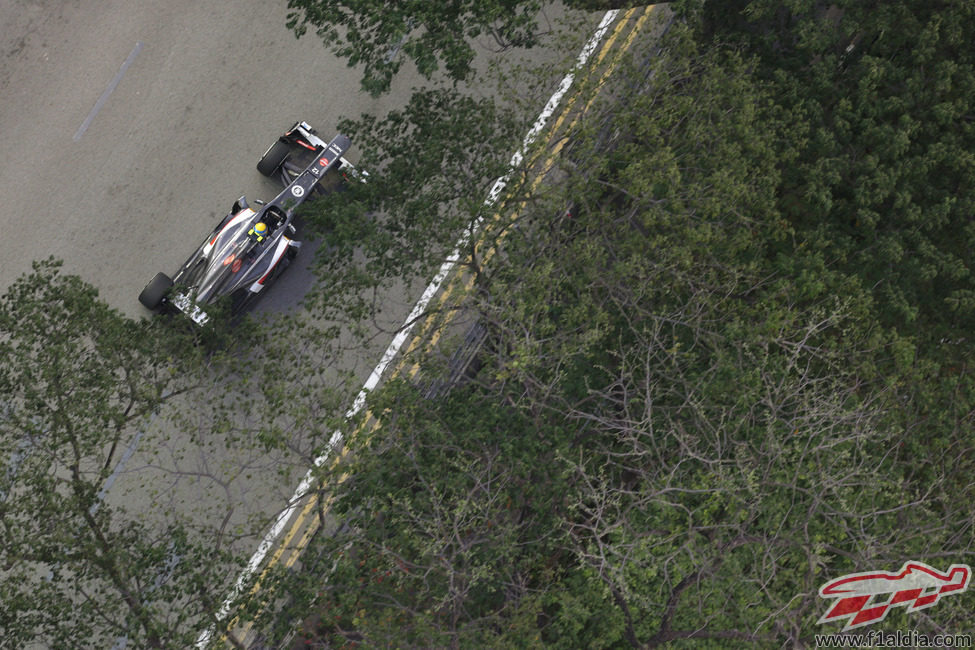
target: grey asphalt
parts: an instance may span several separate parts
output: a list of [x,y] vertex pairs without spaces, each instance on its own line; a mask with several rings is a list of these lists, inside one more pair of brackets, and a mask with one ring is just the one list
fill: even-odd
[[[66,270],[94,284],[108,303],[130,317],[148,316],[135,298],[156,271],[174,272],[239,195],[269,200],[280,188],[255,170],[256,161],[269,144],[298,118],[309,121],[329,140],[339,117],[371,112],[380,114],[402,105],[420,79],[402,73],[390,93],[377,100],[359,91],[359,73],[328,53],[314,36],[298,40],[285,28],[287,12],[285,1],[245,0],[218,3],[186,0],[0,0],[0,259],[0,292],[30,268],[32,260],[55,256],[64,260]],[[185,442],[194,432],[156,423],[112,488],[108,500],[135,510],[153,510],[153,499],[162,499],[190,518],[204,518],[228,533],[240,526],[239,550],[252,549],[257,540],[244,533],[250,522],[263,535],[267,522],[286,502],[315,450],[298,448],[275,455],[256,449],[197,448]],[[293,310],[311,282],[310,246],[257,309],[261,311]],[[347,358],[326,361],[361,378],[348,392],[353,396],[392,335],[377,332],[374,350],[358,349]],[[384,298],[388,326],[395,327],[410,310],[407,284],[417,293],[428,279],[410,278]],[[209,439],[203,420],[194,440]],[[289,478],[277,473],[288,466]]]
[[239,194],[269,199],[276,187],[256,172],[255,163],[267,146],[297,118],[311,122],[329,139],[339,116],[400,105],[406,96],[396,91],[378,101],[358,91],[358,73],[330,55],[314,36],[298,40],[285,28],[286,3],[251,0],[229,3],[187,1],[0,0],[0,202],[0,291],[30,268],[31,261],[53,255],[65,261],[65,269],[96,285],[107,302],[130,316],[144,314],[135,297],[156,271],[173,272]]
[[[309,121],[329,140],[338,118],[402,106],[415,79],[405,76],[379,101],[359,92],[358,73],[328,53],[314,35],[298,41],[286,28],[286,1],[244,0],[236,2],[80,0],[0,0],[0,259],[0,293],[30,268],[33,260],[55,256],[64,260],[66,270],[94,284],[108,303],[130,317],[149,315],[137,302],[138,292],[157,271],[173,272],[238,197],[271,199],[281,188],[258,173],[254,166],[266,147],[298,118]],[[306,468],[301,456],[314,456],[312,449],[269,454],[255,448],[227,449],[206,430],[176,429],[164,416],[149,423],[146,436],[124,454],[128,465],[115,474],[107,502],[149,515],[175,507],[187,519],[203,520],[237,541],[236,547],[247,556],[258,543],[243,530],[267,531],[265,522],[284,505]],[[314,246],[308,246],[259,310],[293,310],[310,284]],[[365,349],[327,362],[366,376],[379,354]],[[406,314],[411,307],[406,298],[390,297],[389,304]],[[199,399],[220,398],[221,386]],[[379,336],[376,350],[384,348],[390,336]]]

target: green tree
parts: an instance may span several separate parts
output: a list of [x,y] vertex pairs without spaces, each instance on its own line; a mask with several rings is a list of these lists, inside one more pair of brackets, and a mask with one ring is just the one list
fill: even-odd
[[401,286],[404,278],[429,278],[456,246],[458,237],[485,216],[484,199],[495,179],[507,172],[512,144],[526,128],[524,116],[491,98],[472,98],[455,89],[429,88],[415,91],[406,106],[381,118],[369,115],[341,122],[340,128],[351,135],[365,153],[360,164],[370,171],[369,181],[317,201],[305,210],[309,226],[320,233],[328,246],[328,254],[317,260],[319,275],[323,280],[309,299],[319,315],[333,321],[355,323],[372,318],[383,307],[374,301],[377,287]]
[[[973,494],[967,450],[973,447],[968,425],[973,401],[969,339],[973,315],[967,296],[972,295],[972,188],[975,178],[971,152],[975,146],[971,107],[975,98],[975,62],[965,34],[972,30],[975,14],[970,3],[836,2],[827,7],[811,2],[770,3],[756,0],[741,14],[703,23],[702,37],[729,40],[763,60],[756,73],[769,81],[777,102],[802,129],[796,164],[784,170],[777,203],[789,226],[793,243],[780,258],[783,274],[824,267],[848,274],[870,290],[879,326],[889,329],[888,357],[877,361],[899,383],[896,434],[892,433],[906,483],[933,487],[929,499],[933,513],[955,512],[960,530],[969,530],[971,519],[956,512],[953,504],[968,501]],[[712,12],[727,12],[728,4],[709,3]]]
[[[548,501],[559,491],[538,461],[554,453],[538,440],[531,455],[508,434],[525,430],[524,415],[513,409],[498,409],[479,394],[455,394],[444,403],[418,401],[415,389],[404,382],[389,386],[373,408],[390,408],[393,414],[379,435],[354,445],[354,475],[337,489],[340,496],[336,513],[341,513],[350,533],[323,539],[310,555],[322,558],[317,567],[329,569],[329,579],[310,571],[298,586],[289,580],[287,590],[301,609],[311,596],[320,615],[311,624],[311,634],[339,642],[357,640],[366,644],[469,647],[490,644],[524,598],[538,587],[531,563],[549,540],[556,538],[558,504]],[[462,428],[466,432],[462,440],[455,433]],[[525,546],[533,546],[533,553],[524,553]]]
[[786,3],[750,2],[741,14],[729,10],[727,3],[707,3],[718,19],[703,22],[705,34],[730,39],[763,58],[757,72],[771,80],[777,100],[806,129],[797,163],[788,170],[779,189],[781,210],[811,251],[859,278],[872,290],[886,325],[911,334],[913,342],[929,345],[972,327],[972,234],[969,222],[975,207],[971,190],[975,181],[972,153],[975,137],[971,111],[975,101],[975,62],[966,36],[975,24],[975,11],[969,3],[837,2],[827,8],[811,0]]
[[[975,408],[963,319],[941,317],[949,343],[902,334],[905,316],[872,281],[875,264],[889,264],[887,249],[845,238],[847,224],[814,207],[821,195],[794,189],[821,182],[796,172],[857,164],[859,153],[833,147],[843,124],[806,119],[824,89],[797,85],[760,53],[677,26],[654,58],[655,43],[638,42],[633,62],[571,132],[555,172],[530,195],[522,185],[485,232],[469,268],[477,274],[476,291],[459,305],[488,331],[474,379],[435,401],[404,382],[392,382],[372,396],[370,407],[383,416],[377,430],[355,444],[347,465],[334,470],[354,477],[333,489],[341,530],[316,540],[307,573],[296,580],[287,624],[304,617],[311,643],[361,642],[464,647],[648,647],[811,646],[825,604],[815,593],[821,583],[849,572],[898,567],[910,557],[942,564],[972,561],[971,414]],[[930,632],[972,629],[963,601],[946,599],[935,617],[910,618],[911,625]],[[875,87],[863,79],[851,104],[866,107]],[[398,231],[423,256],[427,239]],[[891,629],[906,626],[899,611],[883,624]],[[937,196],[918,194],[919,206],[937,207]],[[824,71],[825,54],[809,68]],[[906,275],[896,282],[917,293]],[[468,222],[480,213],[471,200]],[[846,191],[840,179],[828,191]]]
[[[472,76],[475,51],[470,41],[482,38],[499,50],[530,47],[538,45],[541,33],[549,31],[552,26],[538,15],[549,4],[540,0],[498,0],[484,1],[466,0],[445,5],[419,1],[380,0],[367,2],[342,0],[290,0],[288,25],[300,38],[311,27],[330,50],[347,61],[349,66],[363,66],[363,88],[375,94],[388,90],[392,79],[402,66],[403,59],[395,55],[399,50],[414,63],[421,74],[429,79],[437,71],[443,68],[448,78],[456,81],[469,80]],[[626,0],[571,0],[565,4],[571,8],[585,10],[602,10],[634,5]]]
[[210,538],[176,518],[160,521],[106,502],[103,487],[128,445],[165,401],[192,389],[206,348],[199,346],[196,333],[160,320],[136,322],[125,318],[99,300],[95,289],[74,276],[61,274],[58,262],[36,262],[32,273],[17,280],[0,300],[0,393],[5,398],[0,423],[3,456],[0,477],[0,599],[4,604],[0,618],[0,647],[19,648],[40,644],[51,647],[109,646],[123,636],[132,647],[187,648],[216,607],[232,557]]

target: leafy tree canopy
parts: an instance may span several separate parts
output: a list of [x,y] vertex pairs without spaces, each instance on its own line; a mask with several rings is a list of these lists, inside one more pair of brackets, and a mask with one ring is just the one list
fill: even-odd
[[757,73],[771,81],[777,100],[802,132],[797,162],[786,169],[778,200],[785,217],[810,249],[818,250],[826,261],[859,277],[873,292],[885,323],[934,341],[975,326],[972,216],[975,212],[975,60],[968,36],[975,27],[975,9],[970,3],[854,2],[753,2],[747,3],[707,3],[702,24],[703,37],[729,41],[762,58]]
[[[897,47],[874,52],[866,34],[847,52],[860,27],[835,30],[835,20],[871,20],[866,13],[829,11],[821,2],[749,3],[747,12],[728,14],[723,5],[686,6],[690,32],[677,24],[656,57],[651,43],[638,41],[634,63],[569,133],[555,173],[536,189],[521,185],[487,225],[469,261],[475,290],[462,305],[488,332],[474,379],[443,398],[425,399],[422,382],[393,381],[371,399],[382,421],[335,473],[353,477],[336,488],[336,510],[349,527],[318,541],[312,556],[324,559],[293,583],[289,623],[301,616],[309,642],[486,647],[729,647],[809,647],[825,604],[815,595],[819,584],[848,572],[898,567],[909,557],[941,564],[972,561],[972,416],[975,406],[967,311],[958,292],[970,289],[970,209],[964,196],[975,175],[968,164],[968,92],[974,85],[959,35],[971,11],[962,5],[887,3],[875,34]],[[431,222],[409,218],[387,197],[375,231],[423,251],[446,245]],[[912,618],[910,624],[931,631],[971,631],[965,603],[941,602],[936,618]],[[470,223],[482,213],[476,201],[450,196]],[[365,243],[358,267],[368,272],[384,259]],[[899,612],[883,623],[891,629],[907,625]],[[932,32],[922,44],[911,33],[918,29]]]
[[[540,32],[546,28],[539,24],[538,14],[548,3],[541,0],[463,0],[447,3],[436,3],[420,0],[289,0],[289,27],[300,37],[311,28],[335,54],[347,60],[349,66],[363,66],[363,88],[375,94],[388,90],[391,81],[402,65],[404,59],[395,55],[398,50],[427,78],[440,69],[454,82],[471,78],[474,53],[471,40],[483,38],[498,49],[533,47],[538,43]],[[568,0],[566,7],[585,10],[602,10],[632,5],[629,0]]]
[[213,539],[185,525],[178,517],[161,526],[159,519],[163,507],[152,508],[155,522],[146,513],[130,512],[107,501],[103,488],[131,441],[166,400],[181,394],[202,379],[206,349],[198,344],[197,333],[166,320],[132,321],[98,300],[97,291],[77,277],[61,274],[59,262],[35,262],[33,272],[17,280],[0,299],[0,394],[4,395],[0,416],[0,638],[0,648],[110,646],[123,637],[131,647],[188,648],[214,608],[234,559]]

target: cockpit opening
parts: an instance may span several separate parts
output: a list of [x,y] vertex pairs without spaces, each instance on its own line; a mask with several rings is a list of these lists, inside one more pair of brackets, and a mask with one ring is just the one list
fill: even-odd
[[273,205],[267,208],[263,216],[263,219],[268,226],[270,231],[273,231],[282,226],[286,222],[287,217],[283,210]]

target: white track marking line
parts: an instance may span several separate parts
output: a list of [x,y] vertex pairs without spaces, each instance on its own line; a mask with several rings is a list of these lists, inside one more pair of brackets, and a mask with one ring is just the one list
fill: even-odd
[[98,99],[86,118],[73,137],[73,141],[79,141],[91,124],[97,114],[105,104],[120,82],[122,78],[137,56],[144,46],[143,42],[137,42],[132,50],[121,66],[118,72]]
[[[482,222],[484,217],[479,217],[464,233],[421,296],[356,397],[345,417],[352,419],[361,410],[365,403],[368,393],[375,389],[389,365],[399,352],[420,316],[456,265],[461,255]],[[256,572],[278,537],[298,508],[299,503],[308,492],[314,480],[314,469],[322,466],[331,455],[333,449],[343,441],[343,433],[337,429],[331,437],[328,447],[314,462],[315,467],[308,471],[294,493],[287,507],[279,513],[273,525],[239,576],[216,616],[217,621],[225,620],[233,603],[242,594],[244,585]],[[575,66],[563,79],[524,138],[522,148],[514,153],[509,163],[510,171],[496,180],[485,201],[487,207],[493,206],[506,186],[511,174],[524,158],[524,153],[534,142],[574,81],[576,71],[585,65],[619,12],[611,9],[603,17],[594,33],[580,53]],[[197,640],[196,647],[202,649],[209,643],[214,631],[213,626],[204,631]]]

